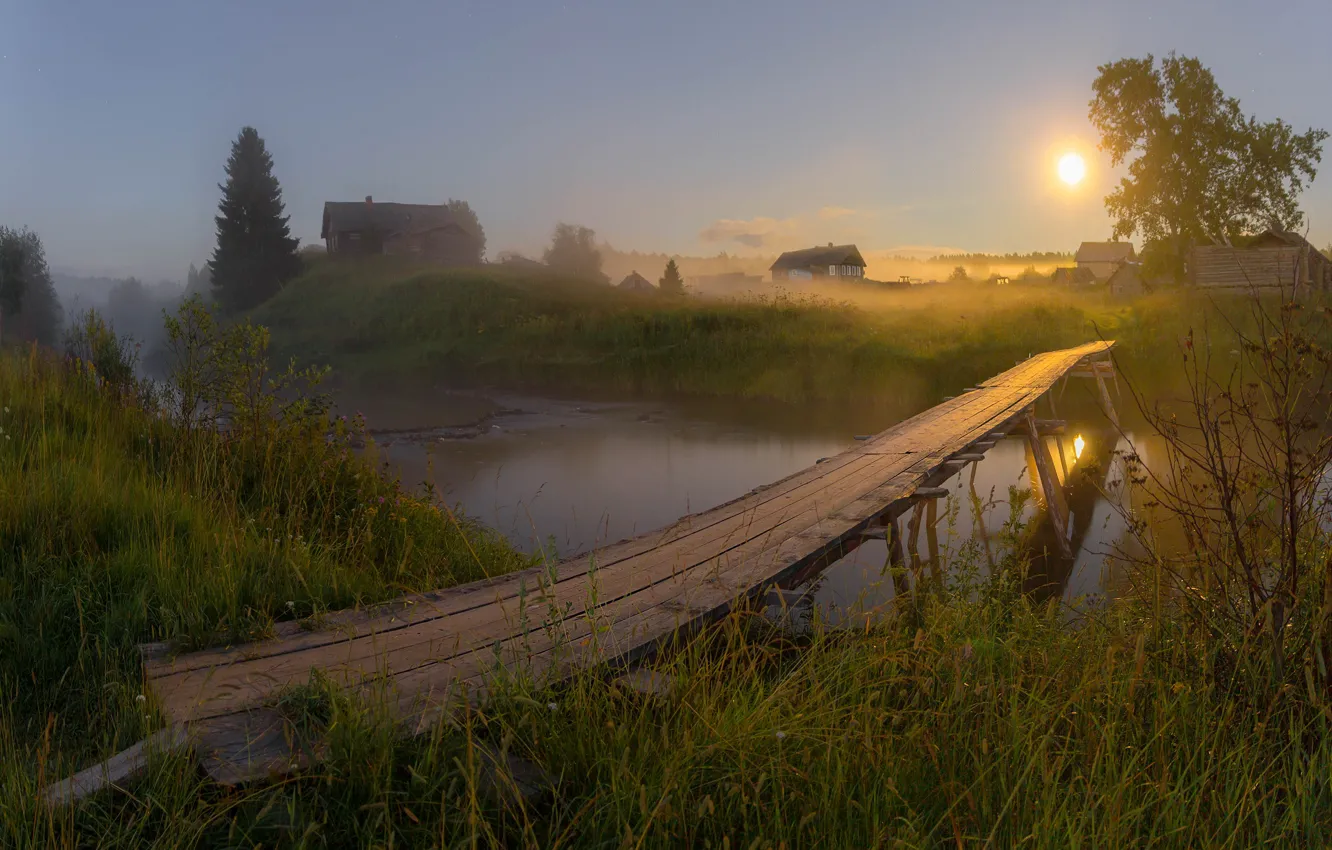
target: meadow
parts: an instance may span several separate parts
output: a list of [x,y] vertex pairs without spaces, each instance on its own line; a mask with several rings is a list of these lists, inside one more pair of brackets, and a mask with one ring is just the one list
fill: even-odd
[[[49,809],[38,799],[41,785],[132,744],[161,723],[144,691],[135,644],[163,639],[185,649],[264,636],[282,621],[316,621],[322,612],[509,571],[532,563],[486,529],[387,478],[355,424],[327,418],[322,403],[254,403],[229,392],[260,363],[226,357],[214,399],[235,413],[226,429],[163,408],[114,364],[102,340],[81,361],[21,350],[0,357],[0,665],[0,845],[18,847],[622,847],[1250,846],[1278,842],[1312,846],[1332,841],[1332,750],[1325,690],[1311,661],[1276,678],[1252,661],[1248,632],[1201,621],[1158,589],[1088,613],[1073,626],[1057,601],[1041,605],[1022,595],[1021,526],[1010,520],[996,570],[981,572],[975,543],[951,548],[947,585],[923,587],[892,616],[862,630],[791,635],[746,609],[656,659],[675,687],[653,698],[620,686],[604,670],[588,670],[559,685],[508,677],[485,704],[452,714],[415,738],[402,738],[373,696],[354,699],[316,678],[284,699],[283,708],[327,741],[327,760],[313,769],[231,790],[211,784],[185,752],[156,758],[140,778],[70,808]],[[592,327],[622,327],[656,312],[676,313],[671,329],[694,327],[699,317],[786,311],[804,340],[834,309],[825,306],[659,304],[616,301]],[[516,780],[496,751],[519,757],[544,772],[543,792],[531,798],[512,793]],[[1122,336],[1180,321],[1137,304],[1120,312]],[[481,281],[475,303],[451,294],[440,303],[528,309],[496,297],[494,281]],[[388,308],[392,298],[347,287],[327,302]],[[215,338],[219,349],[263,354],[263,335]],[[1061,329],[1013,328],[1003,345],[1030,344]],[[578,347],[587,343],[541,332],[528,339]],[[1317,580],[1299,586],[1317,610]],[[1026,303],[1017,311],[1086,309]],[[709,347],[728,336],[699,332]],[[939,330],[938,351],[957,345]],[[390,285],[431,287],[429,278]]]
[[847,401],[910,386],[923,399],[936,399],[1004,370],[1035,352],[1079,344],[1101,336],[1121,339],[1121,354],[1147,362],[1174,348],[1187,327],[1179,293],[1125,302],[1098,292],[1075,292],[1032,285],[946,284],[903,292],[869,286],[818,287],[818,294],[796,293],[769,285],[752,299],[666,298],[546,275],[518,274],[499,268],[467,270],[422,269],[383,257],[357,262],[319,262],[252,317],[272,330],[275,356],[331,365],[338,381],[409,387],[490,384],[532,390],[757,398],[793,403]]

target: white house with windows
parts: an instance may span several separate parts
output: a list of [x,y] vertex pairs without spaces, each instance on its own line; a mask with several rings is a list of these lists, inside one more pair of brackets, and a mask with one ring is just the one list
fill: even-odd
[[867,264],[854,244],[838,246],[830,243],[825,247],[820,247],[784,252],[771,267],[773,281],[790,280],[808,280],[816,278],[840,278],[863,279]]

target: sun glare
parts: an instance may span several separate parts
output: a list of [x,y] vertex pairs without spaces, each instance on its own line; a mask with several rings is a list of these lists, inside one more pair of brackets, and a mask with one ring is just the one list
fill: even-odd
[[1059,178],[1067,185],[1074,186],[1082,181],[1086,173],[1086,163],[1078,153],[1070,152],[1063,155],[1058,162],[1057,169]]

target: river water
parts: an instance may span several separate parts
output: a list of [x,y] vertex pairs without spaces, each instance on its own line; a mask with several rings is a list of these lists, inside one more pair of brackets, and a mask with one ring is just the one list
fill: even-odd
[[[376,437],[408,486],[430,481],[442,499],[497,529],[523,550],[570,555],[670,524],[682,516],[723,503],[856,445],[855,436],[883,430],[916,410],[871,408],[833,418],[822,412],[744,402],[671,404],[562,401],[532,398],[500,398],[490,403],[491,417],[469,427],[432,427],[421,431],[381,434]],[[1020,514],[1030,527],[1022,542],[1034,561],[1027,589],[1043,598],[1058,594],[1074,608],[1116,593],[1124,580],[1107,562],[1107,553],[1124,543],[1125,527],[1119,511],[1106,498],[1121,499],[1121,466],[1113,450],[1126,448],[1081,381],[1071,381],[1057,405],[1068,425],[1062,439],[1046,438],[1053,455],[1064,457],[1056,472],[1068,485],[1074,555],[1072,563],[1053,556],[1053,527],[1046,521],[1026,442],[1016,436],[1000,441],[981,461],[947,482],[951,499],[940,505],[937,539],[945,564],[967,557],[983,571],[1000,552],[1011,486],[1035,492]],[[814,584],[814,602],[833,623],[870,616],[893,598],[892,582],[884,574],[887,544],[870,540],[823,573]],[[472,415],[483,406],[475,398],[448,401]],[[373,407],[367,407],[369,426],[377,427]],[[978,521],[974,507],[977,500],[986,505]],[[1043,402],[1038,415],[1051,416]],[[922,530],[920,552],[927,554]]]

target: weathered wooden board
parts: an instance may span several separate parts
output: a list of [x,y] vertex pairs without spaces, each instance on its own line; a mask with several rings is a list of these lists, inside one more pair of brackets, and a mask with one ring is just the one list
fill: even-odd
[[479,698],[495,670],[519,667],[526,673],[559,677],[586,665],[637,660],[680,633],[695,630],[729,611],[736,602],[858,544],[872,523],[947,471],[950,459],[972,456],[1014,425],[1046,390],[1081,362],[1106,353],[1113,343],[1101,342],[1035,356],[976,388],[870,438],[846,452],[723,505],[683,519],[669,527],[608,546],[568,561],[358,611],[334,614],[315,632],[284,626],[277,639],[171,657],[158,646],[143,652],[148,686],[171,722],[190,725],[208,756],[206,766],[215,777],[231,782],[293,762],[267,708],[284,688],[306,682],[313,668],[350,686],[392,689],[404,720],[454,700]]

